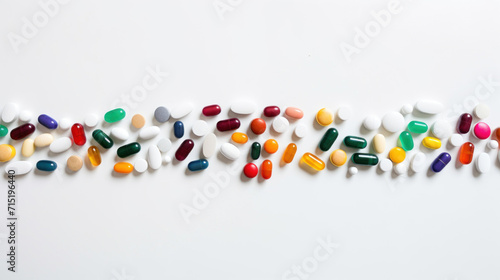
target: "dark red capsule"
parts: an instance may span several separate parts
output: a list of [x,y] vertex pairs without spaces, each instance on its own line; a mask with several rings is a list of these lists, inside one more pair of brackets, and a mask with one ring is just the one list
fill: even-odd
[[86,138],[84,128],[82,124],[76,123],[72,126],[71,131],[74,143],[79,146],[81,146],[85,144],[86,142]]
[[179,161],[183,161],[189,154],[193,148],[194,147],[194,143],[191,139],[187,139],[183,141],[177,150],[175,154],[176,159]]
[[203,115],[208,116],[213,116],[217,115],[221,113],[221,107],[219,105],[213,104],[215,105],[210,105],[203,108],[202,111]]
[[24,138],[31,134],[35,131],[35,127],[33,124],[27,123],[16,128],[11,131],[10,136],[13,140],[19,140]]
[[280,113],[280,108],[277,106],[267,106],[269,107],[265,107],[263,112],[265,117],[274,117],[279,115]]
[[240,122],[238,118],[229,118],[231,119],[222,120],[217,123],[217,129],[222,132],[223,131],[234,130],[239,128],[240,126]]
[[462,134],[465,134],[469,132],[470,130],[473,118],[471,114],[465,113],[460,116],[460,117],[457,124],[457,131]]

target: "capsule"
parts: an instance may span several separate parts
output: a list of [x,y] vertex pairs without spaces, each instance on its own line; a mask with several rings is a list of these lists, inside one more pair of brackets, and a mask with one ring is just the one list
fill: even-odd
[[256,118],[251,122],[250,127],[253,133],[259,135],[264,133],[266,129],[266,123],[263,119],[259,118]]
[[221,113],[221,107],[218,105],[214,104],[214,105],[205,106],[202,110],[202,114],[205,116],[215,116]]
[[451,156],[449,153],[443,152],[435,159],[431,165],[432,172],[433,171],[437,173],[443,170],[446,165],[451,161]]
[[136,142],[133,142],[122,146],[117,149],[117,153],[118,157],[123,158],[130,156],[137,153],[141,150],[141,146],[140,144]]
[[473,119],[472,115],[468,113],[465,113],[460,116],[460,117],[457,124],[457,132],[461,134],[465,134],[469,132],[472,124]]
[[265,141],[264,145],[264,149],[267,153],[271,154],[276,153],[279,147],[278,142],[274,139],[269,139]]
[[346,146],[351,148],[362,149],[366,147],[367,146],[367,142],[364,138],[355,136],[346,136],[343,141]]
[[423,143],[424,147],[431,149],[439,149],[441,146],[441,142],[438,138],[432,137],[425,137],[422,141],[422,145]]
[[497,140],[499,140],[500,142],[500,128],[497,128],[496,131],[496,136]]
[[45,114],[41,114],[38,118],[38,122],[45,127],[49,129],[56,129],[58,126],[58,124],[56,120],[49,116]]
[[257,160],[260,156],[261,152],[261,147],[260,143],[256,142],[254,142],[251,147],[251,151],[250,153],[251,157],[253,160]]
[[244,133],[240,132],[236,132],[232,134],[231,139],[236,143],[241,144],[245,144],[248,140],[248,136]]
[[321,171],[322,170],[325,168],[325,163],[319,158],[315,155],[311,153],[304,153],[304,154],[301,159],[301,162],[303,162],[313,169],[317,171]]
[[409,132],[405,131],[403,131],[399,136],[399,141],[401,146],[405,151],[409,151],[413,149],[414,147],[414,142],[412,136]]
[[198,159],[200,160],[195,160],[190,162],[188,165],[188,169],[193,172],[198,171],[200,171],[208,168],[209,164],[209,163],[207,160],[203,159]]
[[119,162],[114,165],[114,171],[118,173],[126,174],[131,173],[134,169],[133,165],[131,163],[125,162]]
[[33,124],[27,123],[13,129],[10,133],[10,137],[14,140],[19,140],[24,138],[31,134],[35,131],[35,127]]
[[354,153],[351,158],[352,162],[356,164],[363,165],[368,165],[373,166],[378,164],[379,160],[377,156],[373,154],[367,153]]
[[290,143],[285,150],[285,151],[282,158],[285,163],[289,163],[293,161],[295,155],[297,150],[297,148],[296,144],[292,143]]
[[95,167],[100,165],[101,163],[101,157],[99,149],[95,146],[90,146],[87,151],[87,153],[90,163]]
[[408,125],[407,127],[409,131],[413,133],[420,134],[427,132],[428,128],[428,126],[426,123],[419,121],[411,121]]
[[194,147],[194,143],[191,139],[187,139],[183,141],[177,150],[175,154],[176,159],[179,161],[183,161],[189,154],[193,148]]
[[264,108],[263,112],[264,116],[269,117],[274,117],[279,115],[280,113],[280,108],[277,106],[268,106]]
[[36,167],[38,170],[42,171],[51,172],[57,169],[57,163],[53,161],[47,160],[41,160],[37,162]]
[[121,108],[118,108],[111,110],[104,114],[104,120],[109,123],[113,123],[121,120],[125,118],[126,114],[126,112]]
[[319,146],[319,148],[323,151],[328,151],[336,140],[339,134],[336,128],[329,128],[325,133],[320,141]]
[[184,135],[184,123],[183,125],[182,121],[176,121],[174,124],[174,136],[179,139],[180,137],[181,139]]
[[406,151],[399,147],[395,147],[390,150],[389,155],[390,160],[395,163],[400,163],[404,161],[406,156]]
[[272,174],[272,162],[269,160],[264,160],[262,164],[261,165],[261,176],[266,180],[271,178]]
[[8,133],[8,128],[3,125],[0,124],[0,137],[5,137]]
[[217,129],[222,132],[225,131],[234,130],[239,128],[240,126],[240,122],[238,118],[229,118],[231,119],[222,120],[217,123]]
[[466,165],[471,163],[473,159],[474,149],[475,148],[472,142],[465,142],[461,147],[459,151],[459,160],[462,164]]
[[81,146],[85,144],[86,142],[86,138],[84,129],[83,125],[79,123],[75,123],[71,128],[71,131],[74,143],[79,146]]
[[97,129],[93,131],[92,136],[95,141],[104,148],[107,149],[111,148],[114,144],[113,140],[105,133],[101,130],[99,129]]

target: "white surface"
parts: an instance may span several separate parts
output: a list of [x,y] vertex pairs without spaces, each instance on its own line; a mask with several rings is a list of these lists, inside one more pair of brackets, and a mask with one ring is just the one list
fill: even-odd
[[[350,163],[336,169],[330,165],[315,175],[301,169],[297,161],[304,152],[314,152],[325,129],[315,124],[314,115],[323,106],[336,110],[341,103],[352,105],[353,118],[334,126],[341,132],[332,150],[339,148],[345,135],[359,135],[370,139],[379,131],[362,131],[359,125],[368,114],[383,116],[386,112],[399,110],[404,103],[415,104],[420,98],[437,99],[446,107],[442,115],[454,123],[465,106],[477,99],[499,109],[500,86],[493,86],[490,93],[484,86],[484,80],[500,81],[499,1],[403,1],[401,11],[348,63],[338,45],[343,42],[352,44],[357,28],[363,29],[372,19],[371,11],[386,9],[389,1],[242,1],[220,19],[211,1],[70,1],[15,54],[6,36],[10,32],[20,33],[24,17],[31,18],[40,8],[37,0],[0,2],[0,80],[2,105],[12,100],[35,114],[46,113],[57,119],[66,116],[80,123],[89,111],[101,114],[118,106],[128,107],[126,119],[102,128],[107,134],[114,126],[130,129],[130,117],[135,113],[145,114],[147,125],[154,125],[153,110],[161,104],[168,106],[185,102],[194,103],[194,111],[183,120],[188,128],[200,115],[201,107],[218,102],[224,111],[218,116],[204,118],[213,129],[217,120],[229,117],[229,106],[236,98],[249,99],[259,104],[256,113],[241,118],[243,133],[266,105],[297,106],[306,112],[301,122],[308,126],[308,134],[301,140],[292,137],[292,129],[279,136],[280,150],[269,157],[275,165],[271,180],[243,180],[241,174],[250,145],[243,146],[238,168],[230,175],[224,158],[212,156],[208,170],[186,175],[187,162],[198,158],[203,139],[196,139],[193,152],[186,161],[164,165],[155,172],[117,176],[112,175],[118,144],[102,154],[103,163],[92,171],[86,165],[76,174],[67,174],[64,167],[49,176],[32,173],[17,178],[19,227],[19,272],[13,275],[0,266],[0,279],[124,279],[123,274],[139,279],[281,279],[287,271],[312,257],[320,239],[330,238],[340,246],[310,274],[308,279],[429,279],[434,280],[465,279],[497,280],[500,257],[500,200],[498,150],[489,173],[477,176],[474,165],[454,167],[458,149],[421,150],[421,136],[415,135],[416,147],[408,156],[422,150],[427,156],[427,167],[440,152],[448,150],[454,159],[440,174],[417,173],[393,177],[391,173],[377,174],[377,168],[360,168],[357,176],[346,177]],[[192,205],[198,194],[214,185],[226,186],[206,201],[203,208],[186,223],[179,211],[179,204]],[[157,67],[165,73],[140,101],[131,100],[131,91]],[[6,180],[0,186],[0,252],[6,256]],[[283,150],[293,140],[299,148],[293,163],[279,166]],[[53,157],[62,167],[70,154],[85,155],[91,140],[87,144]],[[406,115],[405,122],[416,119],[432,124],[434,116]],[[487,121],[498,128],[500,113],[494,109]],[[48,158],[48,149],[36,151],[30,161]],[[172,120],[160,126],[163,137],[170,135]],[[150,141],[129,162],[145,157]],[[398,133],[387,137],[388,150],[397,143]],[[228,141],[231,133],[217,133],[221,144]],[[249,140],[264,141],[274,135],[267,133]],[[476,152],[482,152],[487,141],[477,141]],[[176,140],[167,156],[171,156],[181,141]],[[317,154],[327,163],[329,152]],[[69,136],[69,131],[57,131],[56,136]],[[136,141],[137,132],[133,131],[128,141]],[[475,96],[477,86],[481,95]]]

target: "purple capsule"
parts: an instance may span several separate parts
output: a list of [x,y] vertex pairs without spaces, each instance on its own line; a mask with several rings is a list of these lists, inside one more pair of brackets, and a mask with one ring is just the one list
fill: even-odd
[[31,134],[35,131],[35,127],[33,124],[27,123],[26,123],[14,129],[10,132],[10,135],[13,140],[20,140],[26,137]]
[[240,126],[240,122],[238,118],[229,118],[231,119],[222,120],[217,123],[217,129],[222,132],[223,131],[234,130],[239,128]]
[[465,113],[460,116],[460,117],[457,124],[457,131],[461,134],[465,134],[469,132],[470,130],[473,118],[471,114]]
[[42,125],[49,129],[56,129],[58,126],[58,124],[56,120],[49,116],[45,114],[41,114],[38,118],[38,122]]
[[443,170],[446,165],[451,161],[451,156],[449,153],[443,152],[434,160],[431,166],[432,171],[436,172],[437,173]]

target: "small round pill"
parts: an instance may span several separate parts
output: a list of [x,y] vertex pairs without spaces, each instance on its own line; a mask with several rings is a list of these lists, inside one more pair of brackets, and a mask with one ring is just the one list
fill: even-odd
[[164,153],[169,151],[170,150],[172,146],[172,142],[167,138],[163,138],[158,141],[157,146],[160,151]]
[[295,128],[294,133],[296,137],[301,138],[305,137],[307,133],[308,129],[307,128],[304,124],[298,124]]
[[289,124],[289,121],[285,118],[281,116],[277,116],[273,121],[272,126],[275,131],[279,133],[281,133],[285,132],[288,128]]
[[172,162],[172,157],[168,155],[165,155],[163,158],[163,162],[164,164],[168,164]]
[[413,106],[411,104],[407,103],[402,106],[401,111],[400,109],[401,114],[406,115],[411,114],[413,111]]
[[474,111],[473,111],[475,116],[480,119],[484,119],[488,117],[490,114],[490,110],[489,106],[483,103],[479,103],[474,109]]
[[71,120],[68,118],[62,118],[59,123],[59,128],[64,131],[68,130],[71,126],[73,124]]
[[132,126],[138,129],[142,128],[145,124],[145,117],[140,114],[135,114],[132,118],[131,120]]
[[394,133],[403,130],[405,126],[405,121],[403,116],[398,112],[388,112],[382,119],[382,125],[387,132]]
[[134,168],[138,173],[142,173],[146,171],[148,167],[148,162],[144,159],[137,159],[134,163]]
[[31,121],[33,117],[33,113],[27,110],[23,110],[19,115],[19,119],[23,122],[29,122]]
[[406,173],[408,169],[408,167],[406,163],[404,162],[403,162],[396,164],[394,167],[394,172],[398,175],[402,175]]
[[393,168],[393,164],[391,160],[387,158],[382,158],[379,164],[379,166],[380,170],[384,172],[388,172],[389,171]]
[[379,128],[381,124],[381,121],[379,117],[375,115],[370,115],[366,117],[363,122],[363,126],[368,130],[370,131],[375,130]]
[[464,141],[463,138],[464,137],[460,134],[455,133],[449,138],[449,142],[453,147],[457,147],[462,145]]
[[80,170],[81,169],[83,165],[83,161],[80,157],[76,155],[71,155],[67,160],[67,166],[70,170],[75,172]]
[[438,120],[432,125],[431,130],[432,134],[437,138],[441,139],[445,139],[449,137],[453,133],[453,129],[451,125],[448,121],[444,120]]
[[206,135],[209,131],[209,128],[208,123],[202,120],[198,120],[193,124],[192,128],[192,132],[197,136],[201,137]]
[[344,121],[348,120],[352,115],[352,111],[351,107],[347,106],[344,105],[339,108],[337,112],[337,116],[340,117],[338,118]]
[[324,108],[323,108],[319,110],[316,115],[316,120],[318,123],[319,124],[323,126],[327,126],[333,123],[334,118],[334,114],[333,113],[330,109]]
[[84,123],[87,127],[91,128],[95,127],[98,123],[99,119],[97,115],[93,114],[90,114],[85,117]]
[[169,111],[166,107],[162,106],[158,107],[157,107],[154,112],[154,117],[156,120],[157,121],[161,123],[164,123],[169,120],[170,116],[170,112]]
[[349,168],[348,171],[350,175],[356,175],[358,172],[358,168],[354,166],[353,166]]
[[499,146],[499,144],[497,140],[490,140],[488,143],[488,147],[491,149],[497,149]]

